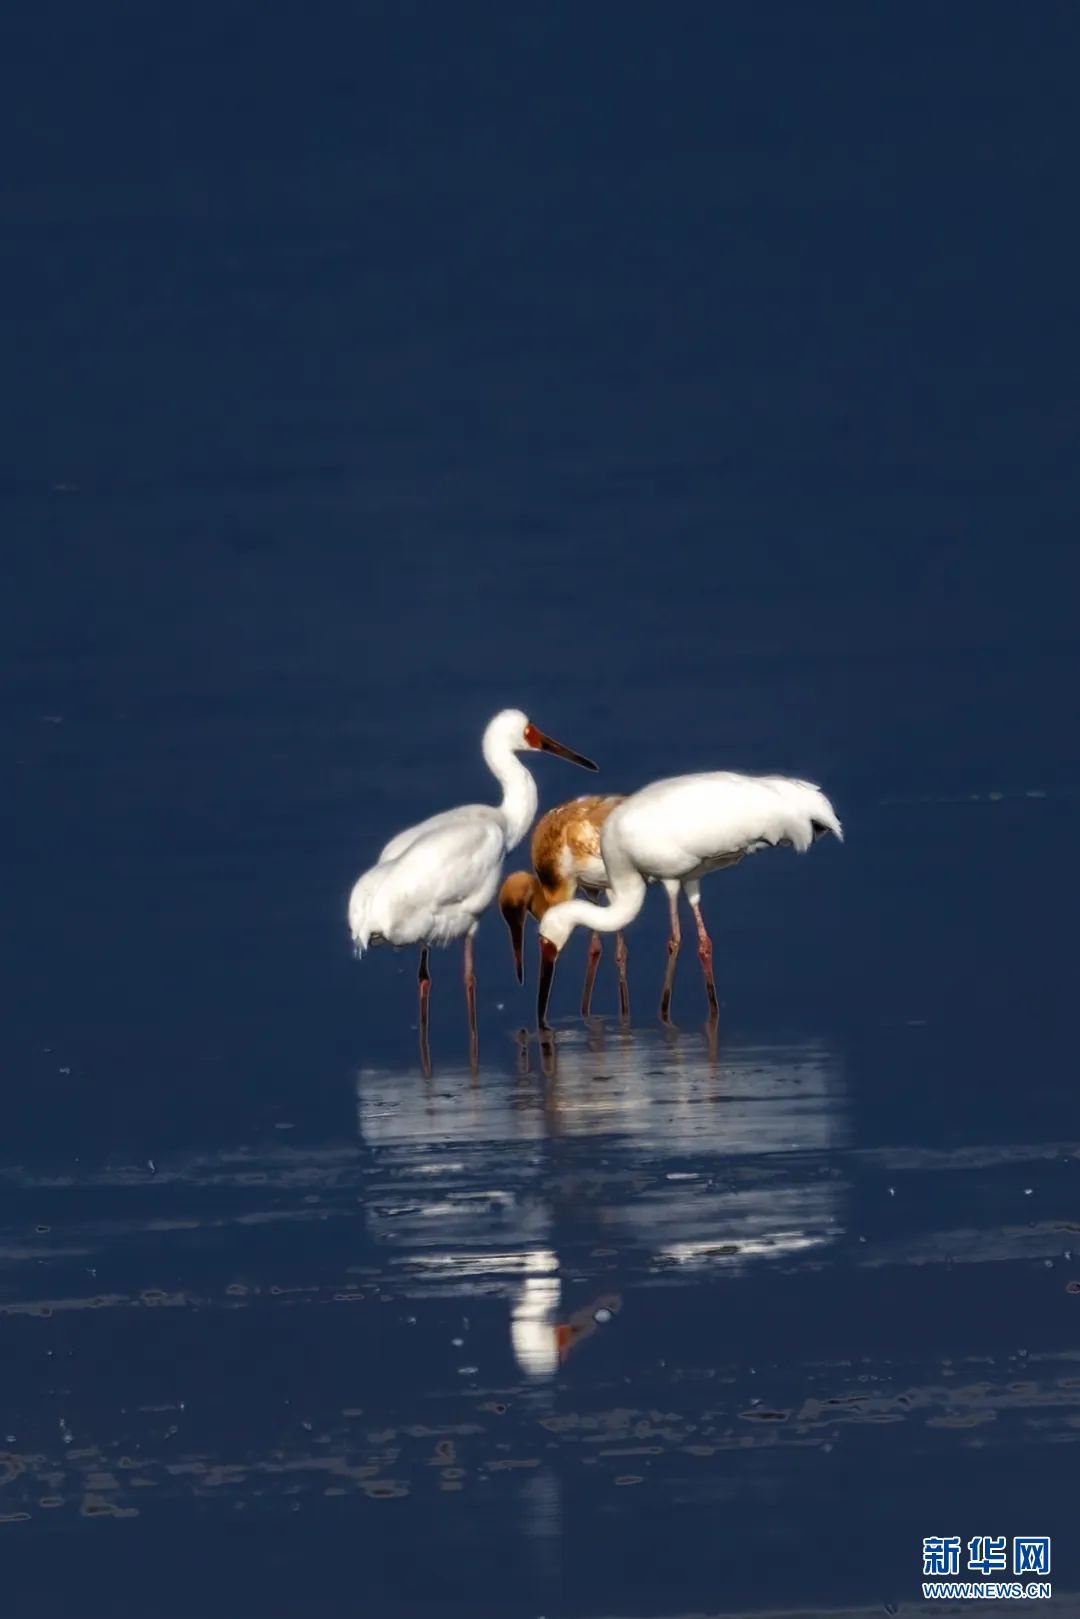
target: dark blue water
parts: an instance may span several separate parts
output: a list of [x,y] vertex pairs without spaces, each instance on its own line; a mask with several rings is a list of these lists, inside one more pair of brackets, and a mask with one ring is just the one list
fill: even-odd
[[[6,1610],[16,1619],[340,1616],[582,1619],[915,1605],[924,1535],[1051,1534],[1057,1598],[1080,1590],[1072,1524],[1080,1397],[1080,1130],[1075,1092],[1078,537],[1074,18],[1066,8],[443,8],[403,5],[177,12],[56,4],[5,19],[0,328],[7,362],[0,472],[4,882],[0,1283],[0,1514]],[[485,719],[508,704],[601,763],[604,790],[703,767],[783,770],[824,782],[848,839],[749,861],[705,885],[723,1014],[713,1051],[692,951],[676,979],[677,1035],[655,1024],[667,918],[656,894],[630,934],[633,1025],[619,1027],[611,960],[604,961],[590,1030],[573,1018],[585,943],[578,937],[556,982],[557,1066],[520,1038],[535,986],[518,991],[498,916],[478,936],[481,1072],[470,1079],[457,957],[433,960],[433,1079],[418,1072],[412,955],[352,959],[343,914],[349,886],[395,829],[454,802],[494,796],[478,752]],[[536,762],[545,806],[593,785],[567,764]]]

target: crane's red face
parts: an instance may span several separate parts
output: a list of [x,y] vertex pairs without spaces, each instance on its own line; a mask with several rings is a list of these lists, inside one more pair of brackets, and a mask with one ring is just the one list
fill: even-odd
[[570,749],[543,733],[530,722],[526,724],[524,731],[524,743],[530,749],[549,752],[587,769],[595,771],[599,768],[594,762]]
[[560,1361],[565,1361],[569,1353],[596,1331],[597,1327],[609,1323],[618,1313],[622,1302],[621,1295],[605,1293],[553,1328]]

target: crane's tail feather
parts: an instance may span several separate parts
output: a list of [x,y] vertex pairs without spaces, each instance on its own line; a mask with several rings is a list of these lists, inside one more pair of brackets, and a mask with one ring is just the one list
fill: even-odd
[[363,875],[356,883],[350,895],[348,907],[348,922],[353,941],[355,954],[360,958],[380,934],[376,911],[376,904],[382,883],[383,873],[380,867],[376,866]]
[[793,779],[783,782],[782,790],[797,817],[807,817],[802,826],[810,825],[809,837],[804,831],[802,837],[792,838],[797,847],[804,849],[812,842],[830,832],[840,841],[844,841],[843,829],[832,804],[817,784],[807,781]]
[[814,788],[814,803],[811,813],[811,824],[815,841],[830,832],[840,841],[844,841],[843,828],[830,802],[820,789]]

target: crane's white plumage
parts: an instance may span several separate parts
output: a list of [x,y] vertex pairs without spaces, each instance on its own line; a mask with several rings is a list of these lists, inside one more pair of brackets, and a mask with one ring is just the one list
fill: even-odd
[[470,805],[439,813],[395,835],[380,852],[378,864],[398,859],[418,839],[449,826],[460,825],[463,818],[491,816],[498,822],[499,810],[492,806]]
[[671,778],[653,783],[631,796],[612,812],[600,836],[606,864],[610,841],[644,877],[686,880],[700,877],[762,848],[790,844],[802,853],[822,831],[831,831],[842,840],[842,829],[830,802],[815,784],[780,776],[749,776],[731,772],[715,772]]
[[372,943],[444,945],[474,929],[478,919],[495,895],[507,846],[505,827],[498,809],[481,806],[464,806],[394,840],[387,848],[400,847],[400,854],[385,857],[356,883],[349,900],[349,924],[357,949],[362,952]]

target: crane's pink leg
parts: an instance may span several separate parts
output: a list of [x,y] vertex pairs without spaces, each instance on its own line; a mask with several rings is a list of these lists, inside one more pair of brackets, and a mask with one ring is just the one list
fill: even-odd
[[431,1078],[431,1065],[428,1028],[430,977],[428,962],[429,955],[428,946],[421,946],[418,973],[419,1005],[419,1039],[422,1070],[426,1078]]
[[659,1011],[660,1020],[666,1024],[671,1022],[670,1013],[675,968],[681,941],[681,933],[678,912],[678,897],[679,891],[677,887],[668,892],[670,915],[670,928],[668,944],[668,958]]
[[697,927],[699,942],[698,952],[702,967],[709,1004],[709,1016],[711,1021],[718,1019],[719,1010],[712,965],[712,945],[704,924],[699,900],[693,896],[690,900]]
[[602,952],[602,948],[599,934],[594,931],[590,942],[587,961],[587,966],[582,995],[581,1010],[582,1017],[587,1018],[590,1013],[591,1001],[595,979]]
[[478,1038],[476,1008],[476,984],[473,959],[473,939],[470,933],[464,939],[464,978],[469,1022],[470,1044],[470,1064],[475,1073],[478,1063]]
[[615,961],[617,966],[619,978],[619,991],[620,1015],[623,1020],[628,1019],[630,1010],[628,984],[626,968],[628,953],[624,937],[621,931],[616,934]]

